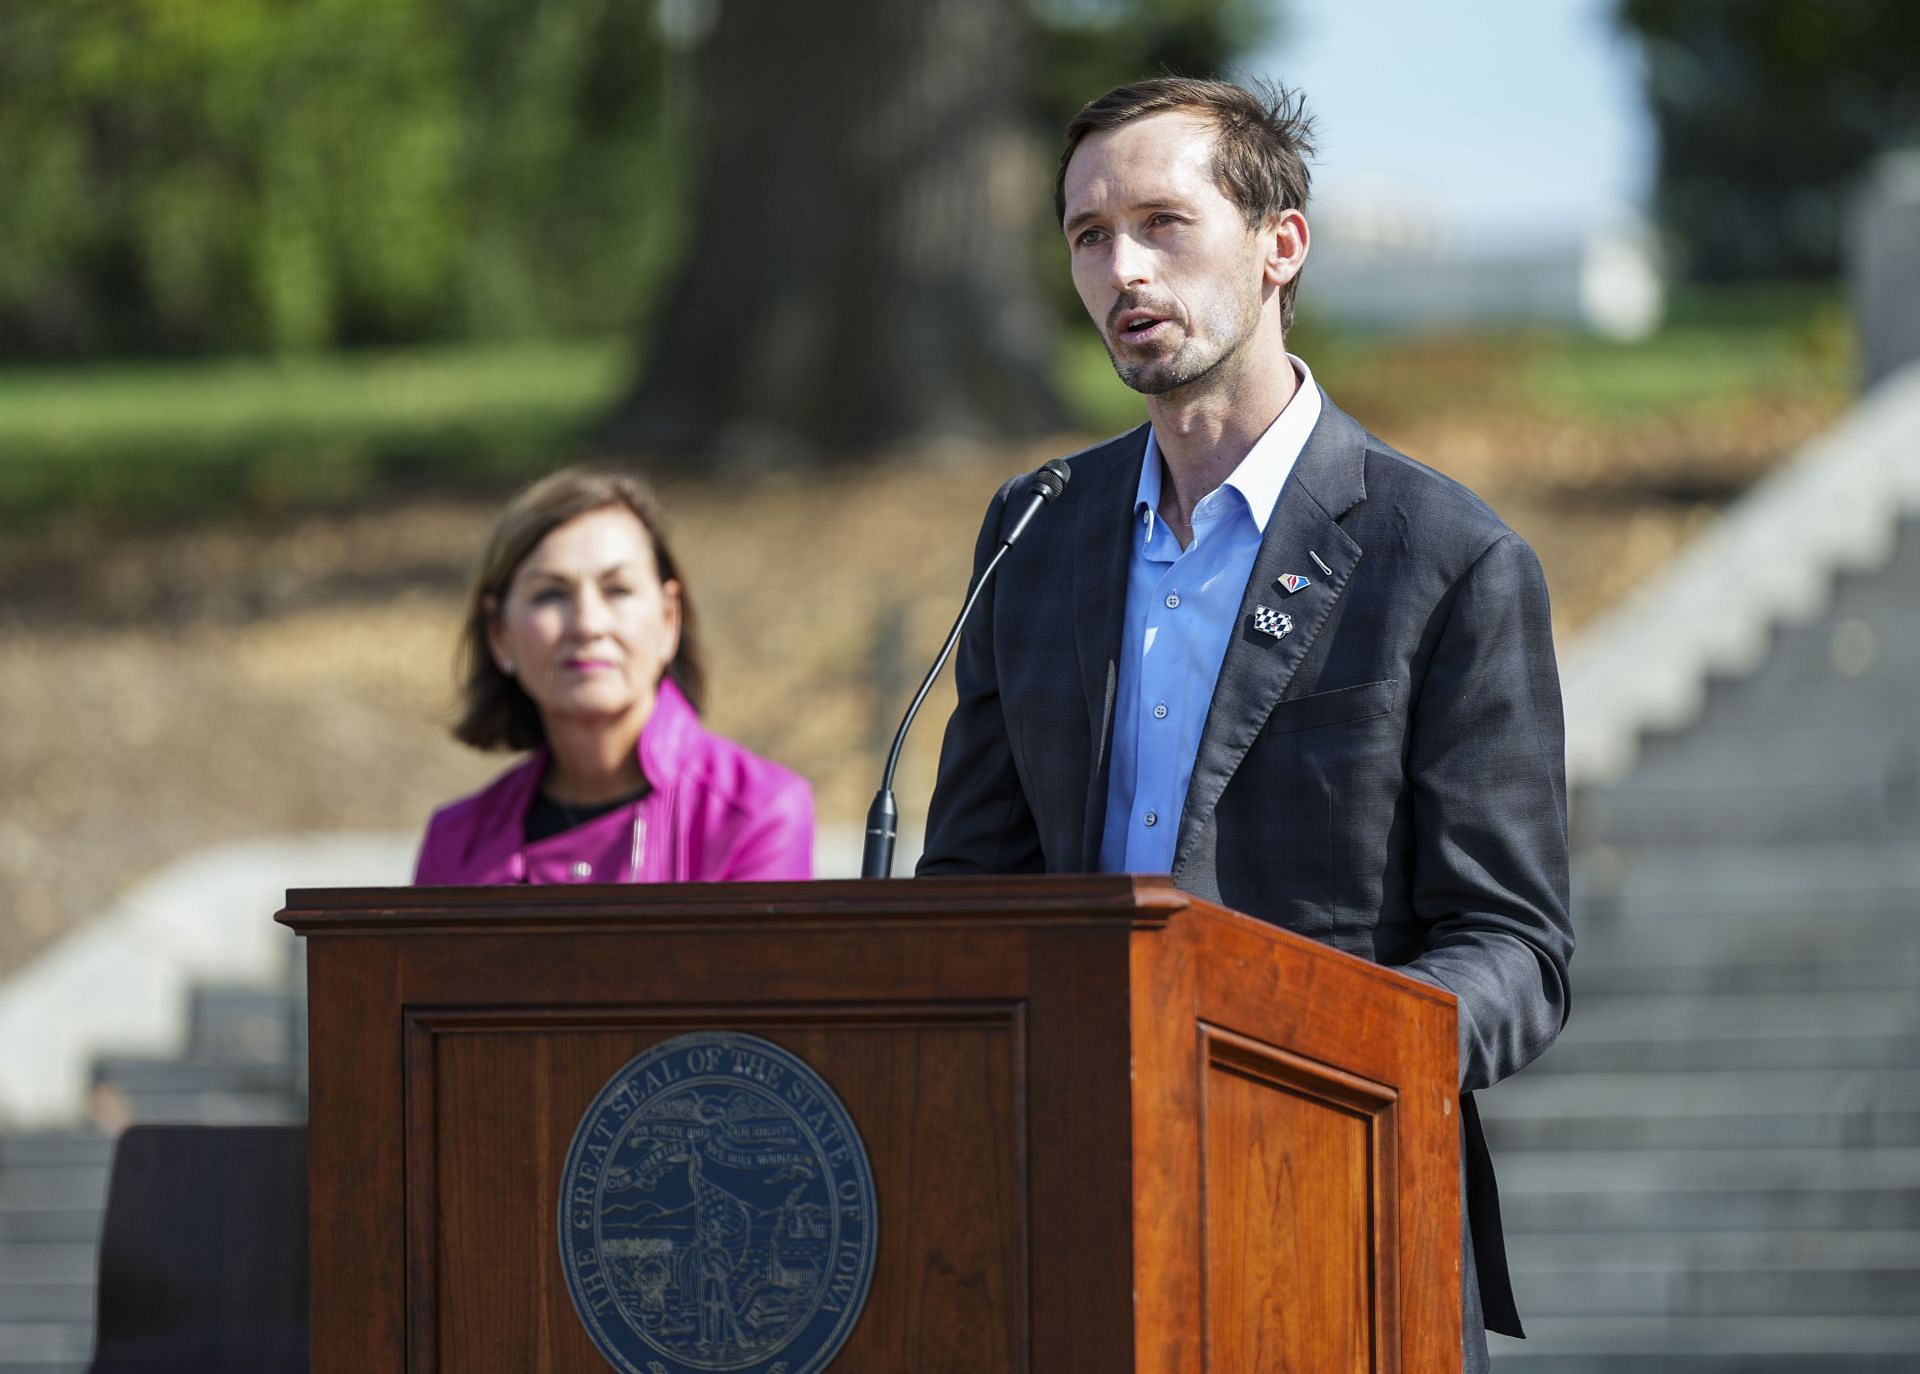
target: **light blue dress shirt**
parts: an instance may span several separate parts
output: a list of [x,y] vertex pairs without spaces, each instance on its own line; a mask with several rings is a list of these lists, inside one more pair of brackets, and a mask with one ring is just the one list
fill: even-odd
[[1183,550],[1169,526],[1157,517],[1164,470],[1156,440],[1150,431],[1133,511],[1137,534],[1130,560],[1121,652],[1117,676],[1110,777],[1099,859],[1101,872],[1170,873],[1184,803],[1213,691],[1268,519],[1321,411],[1321,395],[1305,362],[1288,355],[1300,383],[1293,398],[1225,481],[1195,504],[1192,543]]

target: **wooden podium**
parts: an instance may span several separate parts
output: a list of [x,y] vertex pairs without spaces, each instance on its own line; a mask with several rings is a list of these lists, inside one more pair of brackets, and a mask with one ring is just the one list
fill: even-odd
[[1455,1009],[1448,993],[1180,893],[1166,880],[1102,876],[720,885],[291,891],[279,919],[309,940],[312,1367],[316,1374],[478,1374],[608,1370],[570,1298],[556,1233],[561,1179],[577,1124],[611,1077],[653,1045],[687,1032],[725,1030],[763,1037],[809,1064],[844,1102],[870,1156],[879,1231],[866,1307],[831,1367],[833,1374],[1230,1374],[1458,1369],[1460,1342],[1460,1227]]

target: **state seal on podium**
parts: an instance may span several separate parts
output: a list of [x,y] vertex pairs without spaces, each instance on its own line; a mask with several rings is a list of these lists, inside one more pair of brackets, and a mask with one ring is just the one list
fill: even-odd
[[871,1278],[878,1234],[870,1159],[850,1116],[827,1082],[799,1057],[760,1037],[731,1032],[696,1032],[666,1040],[629,1062],[606,1083],[577,1125],[563,1173],[558,1212],[559,1247],[572,1301],[592,1340],[612,1365],[628,1374],[817,1374],[835,1357],[861,1315]]

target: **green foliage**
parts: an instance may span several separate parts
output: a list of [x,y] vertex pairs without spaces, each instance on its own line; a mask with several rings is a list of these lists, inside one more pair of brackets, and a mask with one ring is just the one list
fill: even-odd
[[551,0],[532,6],[496,0],[43,0],[0,17],[0,161],[9,181],[0,212],[0,354],[13,359],[185,352],[308,351],[339,345],[602,329],[628,321],[670,255],[678,228],[678,174],[664,111],[665,61],[646,6]]
[[[592,334],[634,326],[677,263],[686,229],[691,62],[661,36],[661,3],[569,0],[37,0],[0,7],[0,361],[313,352],[339,347]],[[1264,33],[1260,0],[1032,0],[1037,138],[1050,148],[1064,119],[1084,100],[1115,83],[1164,70],[1215,73]]]
[[603,339],[569,344],[531,344],[391,352],[369,351],[345,357],[35,370],[0,374],[0,529],[23,526],[62,513],[138,521],[166,521],[209,514],[359,502],[395,488],[495,491],[544,468],[569,453],[574,434],[616,394],[632,362],[624,341]]
[[1688,274],[1700,280],[1795,278],[1833,274],[1838,270],[1846,200],[1871,157],[1888,148],[1920,145],[1920,7],[1907,0],[1619,0],[1618,23],[1638,39],[1644,55],[1646,89],[1660,144],[1657,198],[1659,215],[1682,249]]

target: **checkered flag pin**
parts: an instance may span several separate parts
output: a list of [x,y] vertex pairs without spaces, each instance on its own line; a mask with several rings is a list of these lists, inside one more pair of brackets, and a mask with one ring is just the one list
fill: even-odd
[[1275,611],[1263,605],[1257,605],[1253,613],[1253,624],[1255,629],[1276,639],[1282,639],[1293,630],[1293,622],[1289,615]]

